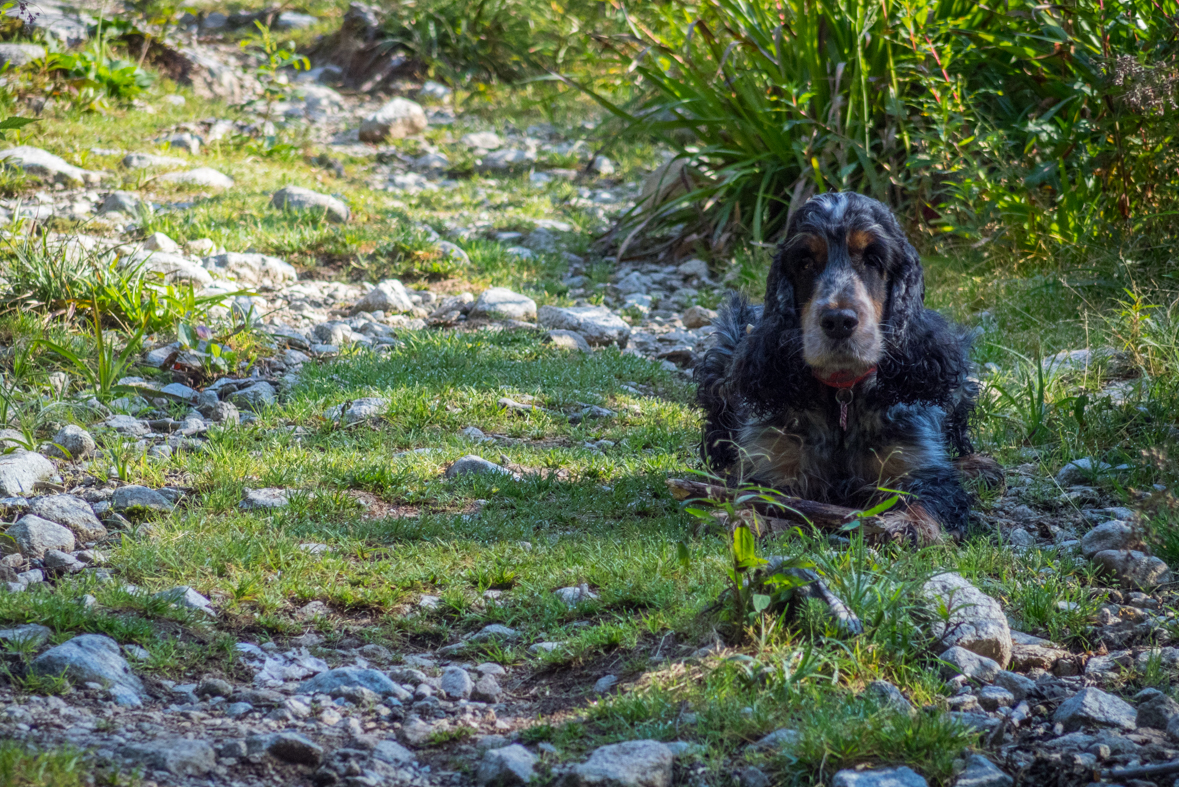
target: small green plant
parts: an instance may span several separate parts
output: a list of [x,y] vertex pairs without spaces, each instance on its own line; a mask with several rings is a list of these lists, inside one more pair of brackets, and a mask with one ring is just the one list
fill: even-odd
[[[1011,414],[1006,417],[1020,429],[1022,441],[1030,445],[1042,442],[1047,436],[1051,405],[1048,394],[1052,368],[1046,370],[1044,360],[1038,355],[1033,358],[1015,353],[1021,364],[1017,369],[1014,383],[1006,384],[992,380],[991,385],[1010,409]],[[1078,412],[1079,420],[1083,421],[1084,402]]]
[[225,374],[236,369],[237,353],[222,340],[217,340],[212,330],[204,325],[193,325],[181,322],[177,328],[178,340],[181,346],[201,359],[205,371],[212,374]]
[[258,56],[259,62],[255,69],[255,74],[262,87],[262,95],[252,102],[263,106],[262,118],[264,123],[270,122],[274,104],[287,99],[290,93],[289,87],[278,79],[283,69],[304,70],[310,68],[310,60],[297,54],[293,42],[288,43],[285,47],[274,40],[269,29],[256,19],[255,24],[259,34],[244,38],[240,43],[241,49],[251,51]]
[[107,402],[118,396],[137,393],[136,389],[118,383],[135,364],[144,332],[142,327],[129,337],[120,351],[104,333],[101,323],[101,311],[96,300],[90,306],[93,335],[93,360],[88,359],[59,343],[42,338],[36,343],[67,361],[76,374],[89,385],[95,397],[101,402]]

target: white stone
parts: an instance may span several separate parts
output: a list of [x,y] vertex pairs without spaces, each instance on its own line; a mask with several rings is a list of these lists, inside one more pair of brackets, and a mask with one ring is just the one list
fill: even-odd
[[469,313],[470,319],[512,319],[524,321],[532,321],[536,319],[537,313],[536,303],[532,299],[503,287],[493,287],[484,291],[474,303]]
[[538,318],[540,325],[547,328],[573,331],[582,335],[589,344],[597,346],[615,344],[624,348],[630,335],[630,326],[619,317],[604,307],[559,307],[546,305],[539,309]]
[[983,593],[958,574],[946,572],[933,577],[925,583],[921,592],[930,602],[949,611],[949,618],[944,623],[940,615],[932,625],[932,633],[946,646],[959,646],[997,662],[1002,669],[1011,661],[1012,643],[1010,628],[1000,605],[992,598]]
[[652,740],[636,740],[600,747],[593,752],[587,761],[573,767],[557,782],[562,787],[670,787],[672,781],[674,758],[672,751],[663,743]]
[[410,297],[408,291],[400,281],[395,279],[388,279],[379,283],[362,298],[353,308],[352,313],[368,312],[403,313],[412,311],[414,304]]
[[274,193],[270,203],[272,207],[299,212],[304,212],[326,217],[329,222],[338,223],[346,223],[351,217],[350,207],[338,198],[296,186],[286,186]]
[[1053,721],[1062,725],[1066,733],[1086,727],[1110,727],[1131,730],[1136,728],[1136,711],[1130,704],[1115,696],[1093,686],[1082,690],[1061,704],[1056,710],[1053,716]]
[[178,184],[200,186],[216,188],[228,188],[234,186],[234,179],[214,169],[207,167],[200,167],[186,171],[170,172],[158,177],[159,181]]
[[423,108],[415,102],[399,97],[393,99],[363,120],[360,127],[359,138],[362,142],[378,143],[390,139],[397,139],[421,133],[427,128],[428,122]]
[[0,497],[12,497],[23,496],[33,493],[37,483],[47,481],[55,475],[56,470],[52,462],[40,454],[31,452],[20,452],[0,456]]
[[0,151],[0,159],[23,170],[29,175],[67,185],[97,184],[101,182],[103,174],[86,170],[69,164],[63,159],[45,150],[29,146],[19,146]]
[[832,781],[832,787],[928,787],[927,781],[913,770],[907,767],[866,770],[859,771],[850,769],[838,771]]
[[204,258],[202,264],[207,270],[214,271],[233,277],[239,285],[263,289],[277,289],[288,283],[296,281],[298,277],[295,268],[279,258],[257,253],[245,253],[229,252]]

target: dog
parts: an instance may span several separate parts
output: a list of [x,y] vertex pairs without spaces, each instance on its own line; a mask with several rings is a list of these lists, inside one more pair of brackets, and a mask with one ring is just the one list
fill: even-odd
[[992,474],[999,465],[974,453],[967,426],[979,393],[977,382],[970,377],[969,334],[924,305],[924,273],[919,257],[891,211],[878,201],[856,193],[827,193],[813,198],[793,214],[768,275],[764,304],[756,307],[733,292],[714,320],[714,342],[695,369],[698,401],[705,411],[701,456],[708,467],[731,483],[752,483],[816,501],[867,509],[900,492],[899,510],[907,519],[907,530],[920,541],[939,541],[943,529],[959,535],[966,529],[971,501],[960,476]]

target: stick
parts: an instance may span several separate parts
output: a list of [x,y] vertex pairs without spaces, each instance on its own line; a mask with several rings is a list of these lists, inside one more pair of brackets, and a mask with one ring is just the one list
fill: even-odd
[[[902,539],[912,533],[912,520],[902,512],[889,512],[878,516],[858,518],[859,510],[771,492],[766,492],[770,500],[756,498],[748,501],[754,510],[763,515],[769,533],[789,531],[799,523],[808,524],[824,531],[837,532],[856,520],[865,536],[881,540]],[[697,498],[718,501],[733,501],[741,492],[726,486],[685,479],[673,479],[666,481],[671,493],[678,500]]]
[[1179,772],[1179,759],[1166,763],[1137,767],[1111,768],[1105,773],[1109,778],[1122,779],[1131,779],[1141,777],[1167,775]]

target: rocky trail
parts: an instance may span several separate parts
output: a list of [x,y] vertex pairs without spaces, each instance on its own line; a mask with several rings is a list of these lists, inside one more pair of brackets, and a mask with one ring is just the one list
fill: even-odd
[[[513,524],[527,517],[524,498],[554,500],[560,509],[526,538],[477,535],[525,566],[578,534],[575,504],[543,485],[581,475],[599,502],[645,487],[634,480],[695,461],[686,381],[711,332],[712,305],[740,276],[691,257],[619,263],[588,246],[617,215],[658,192],[658,180],[627,177],[589,141],[549,125],[467,128],[444,85],[408,81],[372,46],[381,12],[354,3],[279,100],[217,116],[166,124],[124,148],[85,146],[84,167],[25,141],[0,152],[0,159],[40,185],[0,201],[9,236],[72,259],[140,269],[219,301],[209,314],[250,330],[269,349],[245,370],[211,371],[210,349],[161,332],[144,337],[137,373],[117,380],[126,391],[109,401],[83,398],[33,444],[20,428],[0,431],[0,507],[5,521],[0,576],[0,738],[44,750],[82,750],[89,784],[196,785],[560,785],[574,787],[826,783],[841,787],[1060,785],[1173,785],[1179,777],[1179,703],[1167,692],[1179,676],[1173,575],[1145,543],[1140,503],[1161,491],[1120,493],[1107,481],[1122,470],[1086,456],[1049,473],[1034,451],[1009,467],[1005,488],[984,498],[972,523],[986,537],[991,580],[970,582],[955,566],[930,566],[913,588],[926,617],[905,636],[929,638],[913,685],[855,678],[841,689],[905,730],[948,724],[972,741],[945,778],[855,753],[836,769],[810,768],[814,732],[770,725],[774,713],[741,699],[729,716],[686,698],[651,714],[607,715],[660,682],[696,684],[752,659],[742,639],[696,615],[717,600],[720,581],[673,574],[675,559],[608,569],[593,583],[576,568],[524,590],[500,553],[476,556],[475,579],[462,598],[445,589],[451,563],[404,583],[386,604],[337,590],[316,599],[320,581],[366,588],[372,566],[404,547],[395,536],[337,540],[336,519],[403,522],[441,512],[473,530],[486,510]],[[337,268],[193,234],[197,213],[243,187],[210,152],[231,139],[264,137],[297,125],[305,148],[316,150],[316,176],[265,190],[252,216],[310,216],[334,226],[354,223],[356,205],[330,186],[342,174],[392,205],[463,191],[470,208],[401,222],[428,258],[470,271],[470,249],[492,248],[506,261],[552,261],[563,297],[543,297],[521,285],[473,287],[467,279],[359,281]],[[260,93],[256,67],[229,34],[262,18],[281,32],[314,26],[314,15],[272,8],[259,13],[190,12],[151,57],[191,98],[237,106]],[[475,387],[455,365],[418,422],[364,370],[428,365],[461,338],[509,348],[528,342],[521,364],[558,363],[610,378],[594,391],[575,378],[558,397],[490,385],[463,404],[453,391]],[[391,437],[378,463],[404,462],[425,491],[399,495],[357,483],[342,493],[281,482],[284,463],[309,462],[340,474],[333,453],[359,441],[364,461]],[[275,553],[225,558],[211,542],[206,563],[171,552],[151,569],[151,543],[179,550],[213,519],[246,533],[275,522]],[[266,584],[314,560],[335,561],[299,593],[286,586],[264,620],[241,611],[261,590],[226,591],[250,559],[268,566]],[[654,603],[628,585],[644,574],[695,594],[676,625],[642,626]],[[673,547],[691,525],[657,480],[616,510],[675,521],[658,536]],[[42,4],[36,34],[66,45],[83,43],[97,10]],[[532,205],[503,229],[504,193],[565,185],[558,208]],[[1066,374],[1125,359],[1117,352],[1065,351],[1045,362]],[[204,665],[174,660],[153,645],[168,638],[208,649]],[[1103,393],[1117,402],[1132,399],[1140,381],[1128,367],[1114,372]],[[17,65],[43,55],[35,43],[5,43],[0,60]],[[609,460],[637,486],[592,482],[591,469]],[[184,94],[135,101],[147,116],[180,109]],[[241,471],[193,470],[201,456],[254,464]],[[1080,592],[1042,590],[1064,573],[1088,577]],[[576,472],[546,461],[544,452],[578,451]],[[157,463],[134,479],[118,469],[129,456]],[[70,378],[49,375],[39,397],[63,396]],[[515,510],[495,498],[511,484],[525,489]],[[385,645],[373,634],[392,617],[403,622]],[[711,553],[720,578],[724,547],[712,532]],[[422,133],[461,127],[443,146]],[[183,231],[184,241],[154,229],[162,220]],[[430,499],[446,483],[471,492]],[[308,385],[336,396],[302,399]],[[48,114],[53,97],[26,102]],[[609,625],[632,626],[637,634],[609,634]],[[192,586],[171,582],[188,570]],[[150,577],[148,590],[127,577]]]

